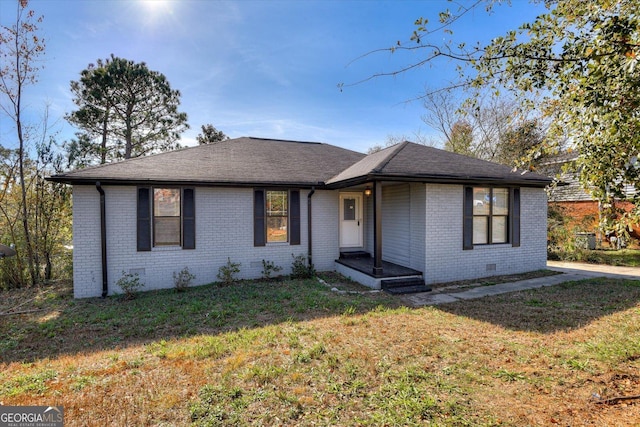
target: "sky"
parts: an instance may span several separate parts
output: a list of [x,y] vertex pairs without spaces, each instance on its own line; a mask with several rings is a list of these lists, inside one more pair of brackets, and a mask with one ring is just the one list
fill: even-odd
[[[375,145],[384,145],[389,137],[415,139],[417,134],[431,139],[438,136],[420,119],[425,113],[422,103],[415,100],[427,89],[442,87],[455,79],[454,63],[444,60],[392,77],[381,77],[358,83],[376,73],[394,71],[419,60],[425,51],[401,52],[373,51],[395,45],[399,41],[408,47],[416,18],[425,17],[435,24],[438,12],[448,9],[455,12],[457,3],[448,1],[300,0],[273,1],[161,0],[31,0],[28,7],[44,17],[39,30],[46,43],[38,84],[25,88],[25,119],[37,122],[48,105],[49,123],[58,143],[73,138],[76,130],[63,117],[75,109],[69,86],[89,64],[113,55],[138,62],[145,62],[150,69],[165,74],[172,88],[181,92],[180,111],[187,113],[190,129],[182,135],[181,145],[194,145],[202,125],[211,124],[232,138],[244,136],[323,142],[362,152]],[[469,44],[485,43],[543,12],[542,6],[522,0],[512,0],[510,5],[498,5],[489,15],[482,6],[455,23],[453,36],[441,33],[432,37],[435,43],[451,37]],[[0,145],[17,148],[15,130],[6,117],[0,117]],[[0,0],[0,24],[9,26],[15,18],[17,0]],[[460,0],[460,4],[469,5],[473,2]]]

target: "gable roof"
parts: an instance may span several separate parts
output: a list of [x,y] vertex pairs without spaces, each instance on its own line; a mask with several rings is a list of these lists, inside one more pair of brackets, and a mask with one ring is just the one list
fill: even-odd
[[153,184],[225,185],[230,186],[284,186],[342,188],[377,180],[390,180],[451,183],[511,185],[543,187],[550,183],[551,179],[534,173],[515,171],[507,166],[473,158],[410,142],[403,142],[368,155],[324,143],[304,142],[244,137],[235,139],[97,166],[52,176],[49,180],[73,184],[94,184],[97,180],[104,184],[146,185]]
[[363,158],[364,154],[323,143],[277,140],[247,137],[242,137],[212,144],[193,147],[88,168],[52,176],[50,180],[74,184],[92,184],[99,180],[102,184],[114,183],[127,184],[172,183],[179,184],[184,183],[206,185],[242,185],[253,186],[284,185],[311,186],[321,184],[347,167]]
[[510,184],[516,185],[537,186],[543,187],[551,183],[551,179],[541,175],[520,170],[515,170],[511,167],[454,153],[431,147],[405,141],[368,156],[354,164],[329,180],[326,184],[333,186],[349,184],[353,185],[373,180],[411,180],[423,182],[461,183]]

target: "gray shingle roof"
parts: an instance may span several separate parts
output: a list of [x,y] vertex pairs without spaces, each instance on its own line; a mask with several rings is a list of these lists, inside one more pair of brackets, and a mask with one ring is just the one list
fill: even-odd
[[330,179],[327,184],[333,185],[364,182],[374,179],[410,179],[426,182],[437,182],[496,183],[538,186],[545,186],[552,182],[549,178],[535,173],[525,172],[503,165],[465,156],[431,147],[409,142],[403,142],[380,151],[361,160]]
[[127,184],[168,183],[200,185],[261,186],[277,185],[288,186],[327,186],[331,188],[339,188],[367,182],[376,179],[432,182],[506,184],[536,186],[541,187],[549,184],[552,180],[537,174],[514,171],[509,167],[409,142],[404,142],[367,156],[363,154],[328,144],[242,137],[209,145],[205,145],[78,170],[54,176],[50,180],[67,183],[92,184],[99,180],[104,184]]
[[302,142],[242,137],[208,145],[204,145],[82,169],[51,177],[52,180],[69,183],[94,183],[98,181],[105,183],[160,183],[165,182],[203,184],[234,185],[299,185],[308,186],[323,182],[364,157],[364,154],[323,143]]

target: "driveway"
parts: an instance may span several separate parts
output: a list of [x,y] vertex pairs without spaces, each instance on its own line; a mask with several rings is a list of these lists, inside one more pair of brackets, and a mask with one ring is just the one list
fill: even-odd
[[578,274],[590,277],[606,277],[620,279],[640,280],[640,267],[623,267],[604,265],[572,262],[548,261],[547,264],[547,269],[569,274]]
[[548,261],[547,266],[548,270],[556,271],[562,274],[493,285],[473,287],[465,291],[451,293],[434,291],[403,296],[403,300],[409,305],[414,307],[443,304],[463,300],[475,299],[505,293],[556,285],[564,282],[582,280],[597,277],[606,277],[618,279],[640,280],[640,267],[620,267],[580,263]]

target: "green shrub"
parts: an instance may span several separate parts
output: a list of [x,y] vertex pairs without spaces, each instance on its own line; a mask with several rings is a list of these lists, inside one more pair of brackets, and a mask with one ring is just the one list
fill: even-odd
[[188,267],[185,266],[179,273],[173,272],[173,277],[174,283],[176,290],[180,292],[186,290],[189,286],[196,276],[189,271]]
[[293,260],[291,270],[291,278],[303,279],[312,277],[316,274],[313,265],[308,264],[305,256],[301,254],[295,257],[292,253]]
[[272,274],[278,272],[282,270],[282,266],[275,265],[275,263],[271,261],[267,261],[263,259],[262,262],[263,267],[262,274],[262,279],[268,280],[272,278]]
[[241,263],[235,263],[230,261],[229,257],[227,263],[219,268],[218,272],[217,277],[223,284],[227,285],[231,284],[237,280],[236,275],[240,273],[240,269]]
[[124,293],[125,299],[129,300],[134,298],[136,294],[144,285],[140,280],[138,273],[128,273],[122,270],[122,277],[116,282],[116,286],[120,287]]

